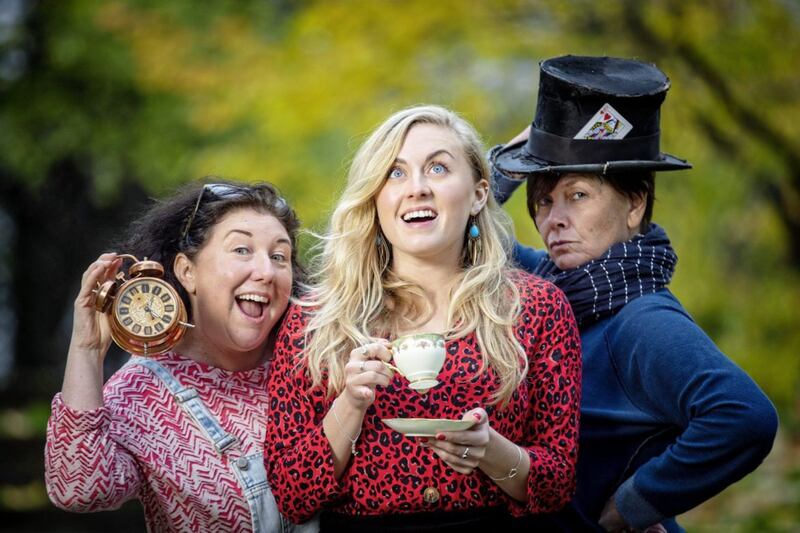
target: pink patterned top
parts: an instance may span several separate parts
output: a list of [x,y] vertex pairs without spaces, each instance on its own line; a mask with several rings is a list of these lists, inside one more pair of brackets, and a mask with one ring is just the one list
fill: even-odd
[[161,381],[148,369],[140,365],[128,365],[112,376],[103,389],[104,407],[88,411],[77,411],[65,405],[59,392],[53,400],[45,453],[45,475],[48,494],[55,505],[66,510],[84,512],[116,509],[129,499],[139,498],[144,507],[148,529],[152,531],[251,531],[251,513],[229,463],[244,455],[263,454],[267,416],[267,365],[248,371],[232,372],[195,362],[173,352],[155,358],[185,386],[194,388],[209,411],[241,444],[221,455],[187,415]]

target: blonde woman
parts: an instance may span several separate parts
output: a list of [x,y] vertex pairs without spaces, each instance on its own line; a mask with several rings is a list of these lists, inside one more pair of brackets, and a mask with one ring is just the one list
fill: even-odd
[[[521,525],[520,517],[557,510],[570,499],[574,485],[580,393],[580,352],[578,332],[571,310],[560,290],[542,279],[508,269],[507,250],[510,242],[507,220],[492,198],[483,148],[474,129],[457,115],[439,106],[409,108],[391,116],[367,139],[355,156],[342,197],[335,209],[320,259],[318,284],[309,301],[291,307],[279,336],[269,384],[270,410],[267,440],[268,473],[280,509],[292,519],[303,522],[322,510],[322,531],[462,531],[475,527],[502,527],[504,531]],[[438,378],[441,383],[422,396],[408,387],[406,381],[383,365],[391,359],[387,339],[419,332],[442,332],[446,337],[446,361]],[[418,417],[474,420],[469,430],[437,433],[434,438],[413,439],[393,431],[381,419]]]

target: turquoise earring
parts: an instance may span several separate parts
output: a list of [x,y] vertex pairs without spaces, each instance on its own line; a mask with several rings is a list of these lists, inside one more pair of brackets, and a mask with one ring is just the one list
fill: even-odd
[[469,224],[467,233],[468,237],[466,244],[466,256],[464,259],[465,265],[474,265],[478,263],[481,251],[481,241],[480,237],[481,233],[480,229],[477,223],[477,216],[471,216],[469,220]]
[[473,216],[471,219],[471,223],[469,227],[469,237],[472,239],[478,239],[481,233],[479,227],[478,227],[476,218]]

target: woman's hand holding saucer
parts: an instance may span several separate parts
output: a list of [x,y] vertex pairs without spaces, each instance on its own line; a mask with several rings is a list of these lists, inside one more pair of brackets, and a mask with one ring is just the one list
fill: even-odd
[[471,428],[463,431],[441,432],[436,435],[435,439],[425,439],[421,441],[422,445],[430,448],[449,466],[454,470],[462,474],[469,475],[478,467],[486,452],[490,439],[488,417],[486,411],[480,407],[464,413],[462,420],[468,420],[476,422]]

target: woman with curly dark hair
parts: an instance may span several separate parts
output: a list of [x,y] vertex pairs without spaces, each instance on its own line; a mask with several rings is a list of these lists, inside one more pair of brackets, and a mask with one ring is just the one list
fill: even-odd
[[59,508],[79,512],[115,509],[131,498],[138,498],[143,504],[149,531],[276,531],[289,526],[277,511],[264,469],[264,442],[267,414],[267,373],[271,359],[274,334],[282,320],[291,294],[296,293],[303,274],[296,257],[297,216],[271,184],[218,183],[195,183],[158,202],[133,223],[118,251],[162,263],[166,279],[178,292],[194,325],[170,352],[147,357],[135,356],[103,386],[103,360],[111,342],[107,316],[95,310],[95,289],[103,282],[114,279],[124,260],[120,253],[104,253],[85,270],[74,308],[73,328],[62,391],[54,397],[47,433],[46,480],[49,497]]

